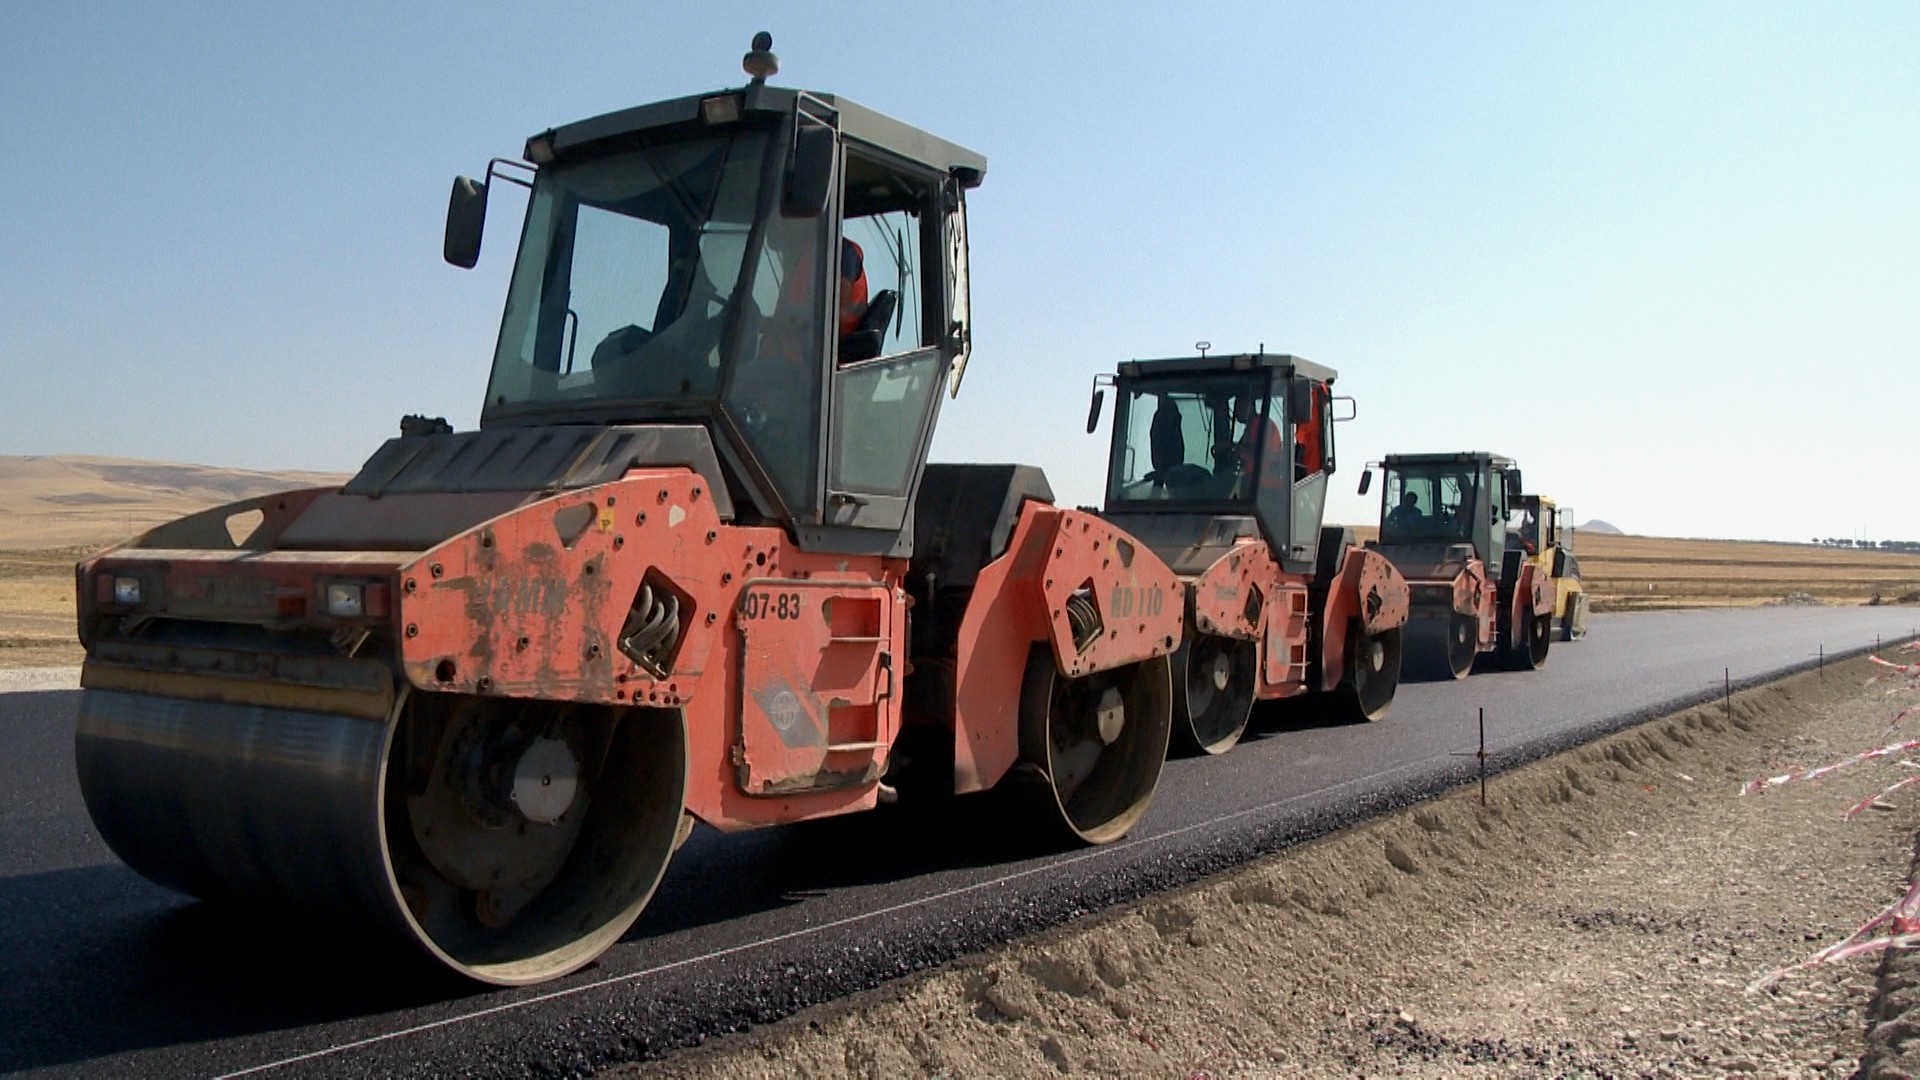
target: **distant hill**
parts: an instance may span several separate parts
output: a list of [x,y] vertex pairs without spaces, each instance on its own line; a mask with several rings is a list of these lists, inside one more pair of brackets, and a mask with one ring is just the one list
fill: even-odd
[[1626,535],[1621,529],[1603,520],[1595,519],[1576,526],[1576,532],[1583,532],[1608,535]]
[[253,471],[140,460],[78,456],[0,456],[0,549],[16,550],[61,547],[88,547],[117,542],[153,525],[227,502],[291,489],[344,483],[347,477],[340,474]]

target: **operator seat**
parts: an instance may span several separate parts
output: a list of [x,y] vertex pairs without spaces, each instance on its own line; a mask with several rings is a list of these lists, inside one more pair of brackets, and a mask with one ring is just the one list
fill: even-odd
[[1170,396],[1161,393],[1149,429],[1150,455],[1152,470],[1145,477],[1157,486],[1166,486],[1168,473],[1187,461],[1184,434],[1180,410]]
[[839,362],[844,365],[876,358],[881,354],[886,328],[892,320],[898,305],[899,296],[896,290],[886,289],[875,294],[869,302],[865,311],[853,330],[841,337],[839,345]]

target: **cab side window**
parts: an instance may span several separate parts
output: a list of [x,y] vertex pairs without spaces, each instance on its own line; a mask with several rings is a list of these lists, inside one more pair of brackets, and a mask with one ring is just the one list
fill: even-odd
[[838,297],[839,363],[848,364],[904,353],[933,343],[923,327],[928,271],[923,255],[924,225],[936,205],[936,185],[929,180],[905,175],[849,146],[844,172],[842,241],[839,254]]
[[828,466],[829,511],[837,511],[834,523],[887,528],[898,527],[930,426],[947,359],[926,326],[929,297],[944,301],[939,177],[898,168],[849,144],[844,161],[842,238],[837,259],[837,346],[834,394],[835,447]]

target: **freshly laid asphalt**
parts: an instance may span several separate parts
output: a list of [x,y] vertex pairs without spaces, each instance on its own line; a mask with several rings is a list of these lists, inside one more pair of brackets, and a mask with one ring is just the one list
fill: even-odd
[[1370,725],[1317,726],[1309,715],[1257,716],[1254,736],[1225,757],[1171,761],[1151,813],[1126,842],[1065,853],[1036,851],[994,800],[959,800],[939,813],[883,812],[725,837],[702,827],[679,853],[642,922],[595,965],[564,980],[521,990],[476,989],[298,922],[215,910],[146,882],[113,858],[93,830],[73,779],[73,691],[0,694],[6,785],[0,789],[0,1071],[175,1076],[236,1074],[353,1076],[574,1074],[647,1057],[792,1012],[1112,904],[1171,887],[1469,780],[1481,707],[1496,767],[1509,767],[1692,702],[1832,657],[1910,636],[1920,610],[1894,607],[1707,610],[1596,617],[1586,641],[1555,645],[1543,671],[1478,673],[1463,682],[1404,684],[1388,718]]

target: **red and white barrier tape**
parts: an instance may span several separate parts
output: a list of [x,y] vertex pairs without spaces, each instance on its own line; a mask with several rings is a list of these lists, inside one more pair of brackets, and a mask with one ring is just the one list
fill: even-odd
[[[1895,675],[1904,675],[1907,680],[1905,687],[1895,687],[1889,690],[1889,694],[1910,690],[1920,689],[1920,663],[1912,664],[1901,664],[1889,661],[1876,654],[1870,654],[1867,659],[1873,664],[1889,670],[1884,673],[1875,673],[1866,681],[1866,685],[1872,685],[1879,682],[1883,677]],[[1898,652],[1920,652],[1920,642],[1913,642],[1899,648]]]
[[[1897,781],[1880,792],[1857,803],[1844,812],[1843,818],[1850,820],[1871,806],[1878,800],[1900,789],[1920,782],[1920,775],[1911,775]],[[1913,762],[1903,761],[1902,764],[1912,767],[1920,767]]]
[[1905,718],[1920,711],[1920,705],[1900,709],[1889,721],[1888,726],[1883,733],[1883,741],[1893,733]]
[[[1843,941],[1824,949],[1805,960],[1768,973],[1747,987],[1750,992],[1762,990],[1794,971],[1809,969],[1820,965],[1892,948],[1904,948],[1920,945],[1920,882],[1915,882],[1903,897],[1885,909]],[[1884,933],[1874,936],[1883,927],[1887,928]]]
[[1920,663],[1912,664],[1902,664],[1887,660],[1876,654],[1871,654],[1868,658],[1871,663],[1888,668],[1894,671],[1913,676],[1920,676]]
[[1836,762],[1810,770],[1794,768],[1781,775],[1748,781],[1741,789],[1740,795],[1757,794],[1769,788],[1796,781],[1814,780],[1850,766],[1920,748],[1920,738],[1875,748]]
[[[1846,939],[1824,949],[1801,962],[1769,972],[1748,986],[1750,992],[1762,991],[1792,972],[1890,949],[1920,947],[1920,881],[1915,881],[1901,898],[1867,922]],[[1742,787],[1741,795],[1750,794],[1796,780],[1812,780],[1851,765],[1882,758],[1920,746],[1920,739],[1882,746],[1814,770],[1792,770],[1780,776],[1752,781]],[[1882,797],[1904,787],[1920,783],[1920,775],[1909,775],[1848,809],[1843,816],[1850,820]],[[1909,677],[1908,690],[1920,685],[1920,664],[1906,665],[1891,662],[1872,654],[1869,661]],[[1889,733],[1908,715],[1920,711],[1919,705],[1896,712],[1889,725]],[[1910,642],[1900,648],[1899,652],[1920,652],[1920,642]],[[1906,768],[1920,770],[1920,764],[1903,758],[1898,764]]]

